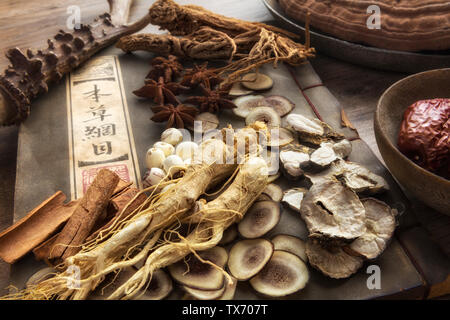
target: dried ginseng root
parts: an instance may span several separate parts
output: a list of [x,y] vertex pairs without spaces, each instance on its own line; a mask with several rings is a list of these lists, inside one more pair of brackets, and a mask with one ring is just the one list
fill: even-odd
[[315,49],[310,47],[308,39],[305,45],[297,43],[289,38],[292,34],[283,30],[259,23],[254,23],[222,16],[208,11],[198,6],[181,6],[170,0],[159,0],[149,9],[152,23],[168,30],[172,35],[139,34],[122,37],[118,42],[116,46],[126,52],[144,50],[165,55],[175,55],[181,57],[209,60],[220,59],[231,62],[219,70],[219,75],[227,75],[223,85],[227,86],[239,80],[240,76],[267,63],[285,62],[291,65],[300,65],[315,54]]

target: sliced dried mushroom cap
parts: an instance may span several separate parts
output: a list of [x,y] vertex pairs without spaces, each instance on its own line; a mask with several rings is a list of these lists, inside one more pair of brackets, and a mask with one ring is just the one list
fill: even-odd
[[224,283],[223,287],[217,290],[201,290],[184,286],[183,287],[184,290],[194,298],[200,300],[214,300],[220,298],[224,293],[226,288],[225,283]]
[[287,125],[298,133],[299,139],[305,142],[317,145],[319,145],[323,142],[326,142],[335,139],[340,140],[345,137],[336,132],[327,124],[317,119],[310,119],[302,115],[298,114],[289,114],[286,118]]
[[270,89],[273,85],[273,80],[268,76],[264,74],[257,72],[259,73],[249,73],[243,76],[242,78],[242,82],[241,82],[244,87],[249,89],[258,91],[261,90],[266,90]]
[[306,193],[308,192],[308,190],[303,188],[294,188],[285,191],[282,200],[282,202],[288,204],[289,208],[295,211],[300,213],[301,205]]
[[320,271],[327,276],[336,279],[347,278],[358,271],[363,266],[363,258],[358,257],[347,254],[342,247],[329,247],[327,248],[323,247],[316,241],[309,239],[306,244],[306,253],[309,262],[312,266]]
[[245,119],[246,126],[247,125],[251,125],[256,122],[258,121],[262,122],[266,124],[268,128],[280,127],[281,123],[281,119],[279,115],[272,108],[268,107],[257,107],[250,112]]
[[313,237],[350,241],[362,236],[366,230],[365,223],[365,209],[355,192],[340,183],[339,181],[330,179],[313,185],[307,193],[302,203],[300,211],[302,217],[305,222],[310,233]]
[[389,189],[387,182],[380,176],[373,173],[362,165],[352,162],[339,159],[330,165],[330,167],[323,171],[319,172],[306,172],[305,175],[313,185],[314,184],[333,179],[338,179],[348,187],[359,194],[376,194]]
[[264,105],[272,108],[278,113],[280,117],[284,117],[294,109],[295,105],[294,103],[285,97],[277,95],[273,95],[265,97],[264,102],[263,100]]
[[260,107],[261,102],[264,101],[264,96],[260,95],[246,95],[248,96],[243,96],[235,99],[234,98],[233,103],[238,107],[231,110],[238,116],[244,118],[246,118],[251,111],[258,107]]
[[254,91],[243,87],[239,82],[235,82],[237,83],[234,83],[228,93],[228,95],[237,97],[251,94]]
[[278,251],[279,250],[285,251],[293,254],[299,257],[305,262],[307,262],[307,258],[305,250],[306,250],[306,246],[305,241],[297,237],[290,235],[283,234],[279,234],[272,238],[271,241],[274,245],[274,249]]
[[296,180],[304,176],[304,169],[309,165],[310,161],[310,154],[298,151],[282,150],[280,153],[280,160],[281,166],[286,177],[292,180]]
[[238,230],[240,235],[245,238],[252,239],[257,238],[262,236],[271,230],[276,226],[280,219],[280,207],[278,203],[273,201],[260,201],[253,204],[244,217],[238,224]]
[[152,275],[151,280],[146,290],[143,294],[138,297],[141,300],[161,300],[169,295],[173,288],[172,280],[168,274],[162,270],[158,268]]
[[351,243],[349,247],[353,252],[358,254],[367,259],[374,259],[380,255],[385,249],[395,230],[396,224],[396,210],[391,208],[385,203],[379,200],[372,198],[361,199],[366,211],[366,232]]
[[242,281],[247,280],[256,275],[266,264],[272,256],[274,249],[273,244],[269,241],[265,239],[254,239],[250,240],[243,240],[236,243],[230,250],[228,264],[229,272],[237,279]]
[[[178,282],[184,285],[195,289],[204,290],[218,290],[222,288],[224,283],[224,277],[222,272],[208,263],[204,263],[198,259],[195,255],[191,254],[189,256],[169,266],[168,269],[173,279]],[[219,267],[223,268],[228,259],[228,254],[224,248],[217,246],[207,250],[198,252],[198,255],[204,260],[209,261]]]
[[231,280],[230,280],[227,278],[226,280],[225,291],[221,297],[220,296],[219,300],[233,300],[237,285],[237,279],[231,276]]
[[291,143],[295,140],[293,133],[289,130],[284,128],[277,128],[277,130],[271,130],[270,138],[267,145],[270,147],[283,147]]
[[310,157],[310,163],[315,166],[320,168],[324,168],[329,166],[329,165],[338,159],[338,157],[332,147],[328,145],[321,144],[321,146],[312,153]]
[[282,200],[283,196],[283,190],[276,184],[270,183],[272,184],[268,184],[260,196],[257,200],[258,201],[271,200],[276,202],[280,202]]
[[235,240],[238,235],[237,225],[236,224],[232,224],[231,226],[226,229],[223,233],[222,239],[220,240],[219,244],[224,245],[228,244]]
[[282,297],[297,292],[305,287],[309,279],[309,272],[307,266],[300,258],[295,255],[285,251],[274,251],[273,256],[262,270],[254,277],[250,281],[251,286],[258,292],[264,295],[274,297]]
[[217,128],[220,122],[218,118],[215,114],[208,112],[204,112],[197,115],[194,120],[194,124],[192,125],[187,128],[195,132],[204,133],[208,131],[213,130]]
[[[347,157],[351,154],[352,150],[352,145],[350,141],[346,139],[343,139],[339,141],[331,144],[331,146],[338,157],[343,158],[343,159]],[[327,143],[322,143],[325,144],[329,144]]]
[[371,172],[371,171],[363,166],[353,162],[342,161],[337,164],[338,167],[342,165],[342,174],[338,176],[338,179],[342,181],[350,188],[359,194],[363,193],[368,194],[377,194],[389,190],[389,186],[384,178]]

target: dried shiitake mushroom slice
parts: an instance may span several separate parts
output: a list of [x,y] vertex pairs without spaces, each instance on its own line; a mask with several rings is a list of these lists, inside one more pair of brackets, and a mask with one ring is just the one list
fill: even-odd
[[268,184],[258,199],[258,201],[272,201],[279,202],[282,200],[283,196],[283,190],[276,184],[270,183],[272,184]]
[[251,286],[258,292],[264,295],[272,297],[282,297],[297,292],[305,287],[309,279],[309,272],[305,263],[297,256],[291,253],[284,251],[274,251],[273,256],[261,271],[254,277],[250,281]]
[[280,219],[280,207],[279,203],[272,201],[260,201],[253,204],[244,217],[238,224],[238,230],[240,235],[245,238],[250,239],[258,238],[262,236],[271,230],[276,226]]
[[238,116],[244,118],[246,118],[251,111],[258,107],[260,107],[260,103],[264,100],[264,96],[260,95],[246,95],[248,96],[243,96],[235,99],[234,98],[233,103],[238,107],[231,110]]
[[357,272],[363,266],[363,258],[358,257],[347,254],[342,247],[323,247],[316,241],[309,239],[306,244],[306,253],[309,262],[312,266],[320,271],[327,276],[337,279],[346,278]]
[[323,168],[328,167],[332,163],[338,159],[338,157],[331,145],[330,146],[322,143],[320,147],[313,152],[310,157],[310,163],[316,167]]
[[396,216],[397,210],[391,208],[385,203],[379,200],[372,198],[368,198],[360,200],[366,209],[366,232],[351,243],[349,247],[353,252],[358,254],[367,259],[375,259],[384,251],[395,230],[396,224]]
[[250,240],[242,240],[233,245],[230,251],[228,263],[228,267],[232,275],[237,279],[243,281],[247,280],[256,275],[266,264],[272,256],[274,249],[273,244],[269,241],[265,239],[252,239]]
[[327,124],[317,119],[311,119],[299,114],[292,113],[286,116],[286,121],[289,127],[296,131],[300,140],[312,144],[319,145],[323,142],[326,142],[336,140],[340,140],[344,139],[344,136],[336,132]]
[[366,230],[365,221],[365,209],[358,197],[356,193],[336,180],[330,179],[313,185],[307,193],[302,203],[300,211],[302,217],[305,222],[310,233],[314,237],[324,237],[330,239],[342,240],[345,242],[353,240],[363,235]]
[[295,211],[300,213],[301,205],[305,195],[308,191],[307,189],[301,188],[294,188],[292,189],[286,190],[283,195],[282,202],[287,204],[289,208]]
[[306,246],[305,242],[301,239],[297,237],[291,235],[283,234],[279,234],[272,238],[271,241],[274,245],[274,249],[278,251],[279,250],[288,252],[293,254],[299,257],[305,262],[307,262],[307,258],[305,250],[306,250]]
[[280,127],[281,123],[281,119],[277,112],[275,112],[272,108],[268,107],[257,107],[250,112],[245,119],[246,125],[251,125],[256,122],[258,121],[262,122],[266,124],[268,128]]
[[[202,263],[195,255],[191,254],[186,257],[187,258],[181,260],[176,263],[169,266],[168,269],[174,280],[184,285],[195,289],[204,290],[218,290],[222,288],[224,283],[224,277],[222,272],[208,263]],[[198,255],[204,260],[209,261],[217,266],[223,268],[228,259],[228,254],[224,248],[217,246],[207,250],[198,252]]]
[[249,89],[258,91],[261,90],[267,90],[273,87],[273,80],[268,76],[264,74],[260,73],[248,73],[242,77],[242,81],[241,83],[244,87]]

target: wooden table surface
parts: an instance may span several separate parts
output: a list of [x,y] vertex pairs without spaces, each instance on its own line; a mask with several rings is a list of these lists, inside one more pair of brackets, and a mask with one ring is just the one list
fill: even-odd
[[[4,52],[11,47],[27,48],[31,47],[36,48],[45,47],[47,38],[51,37],[60,29],[65,29],[66,21],[69,16],[67,10],[70,5],[78,5],[81,10],[81,22],[91,22],[95,16],[108,10],[107,0],[50,0],[44,1],[17,0],[15,1],[1,1],[0,6],[0,52]],[[319,54],[312,62],[313,66],[326,85],[342,104],[351,121],[359,131],[360,135],[369,145],[377,156],[381,159],[375,140],[373,130],[373,116],[379,96],[392,84],[406,75],[397,73],[382,71],[356,66]],[[2,127],[0,133],[0,231],[12,223],[15,179],[18,127]],[[273,19],[261,0],[197,0],[186,1],[178,0],[180,4],[193,3],[222,14],[252,21],[268,21]],[[130,13],[130,21],[143,15],[154,0],[135,0]],[[8,266],[0,261],[0,292],[8,284]],[[1,71],[7,66],[8,62],[2,53],[0,60]],[[150,32],[156,28],[150,25],[142,32]],[[31,112],[39,112],[38,109]]]

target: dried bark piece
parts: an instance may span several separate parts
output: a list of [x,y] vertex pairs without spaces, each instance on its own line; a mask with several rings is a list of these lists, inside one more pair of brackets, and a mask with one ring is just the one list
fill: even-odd
[[353,252],[367,259],[375,259],[384,251],[393,235],[396,227],[396,217],[397,212],[395,209],[391,209],[387,204],[379,200],[372,198],[361,199],[366,211],[366,231],[362,236],[358,238],[349,245],[349,249]]
[[[344,40],[368,44],[375,47],[393,50],[410,51],[433,50],[445,50],[450,48],[450,21],[448,17],[450,13],[450,3],[446,0],[379,0],[367,2],[363,1],[353,1],[339,0],[335,1],[315,0],[280,0],[279,3],[281,7],[288,16],[298,21],[305,22],[306,14],[310,15],[311,26]],[[381,16],[381,29],[369,29],[367,23],[371,14],[367,12],[369,5],[375,5],[380,8]]]
[[76,253],[81,249],[80,245],[82,244],[89,234],[108,203],[119,181],[118,175],[113,172],[106,169],[103,169],[98,172],[96,177],[87,190],[83,197],[78,202],[73,214],[55,241],[55,246],[50,255],[50,259],[64,259],[71,256]]
[[363,258],[352,256],[346,253],[342,247],[329,247],[327,248],[323,247],[316,241],[308,239],[306,246],[306,254],[308,258],[308,262],[315,268],[319,270],[325,275],[335,279],[347,278],[358,271],[363,266]]
[[67,73],[79,66],[97,52],[113,43],[122,36],[133,33],[145,27],[149,22],[149,13],[134,23],[125,25],[121,23],[127,19],[128,10],[120,5],[116,6],[118,0],[110,0],[110,6],[113,10],[114,18],[113,22],[109,13],[102,14],[89,25],[81,24],[79,28],[69,32],[61,30],[53,38],[48,40],[48,47],[44,49],[35,51],[28,49],[25,55],[19,48],[13,48],[7,51],[6,55],[11,64],[0,77],[0,125],[6,125],[17,124],[25,120],[30,112],[31,101],[40,94],[48,91],[50,83],[58,81]]
[[331,240],[345,243],[353,240],[361,236],[366,232],[365,219],[365,209],[358,197],[356,193],[336,180],[331,179],[313,185],[303,200],[300,210],[301,215],[307,226],[310,233],[310,237],[319,238],[326,241]]
[[77,205],[77,200],[64,204],[66,197],[60,190],[34,209],[23,218],[0,234],[0,257],[6,262],[11,264],[15,262],[53,234],[71,217]]

